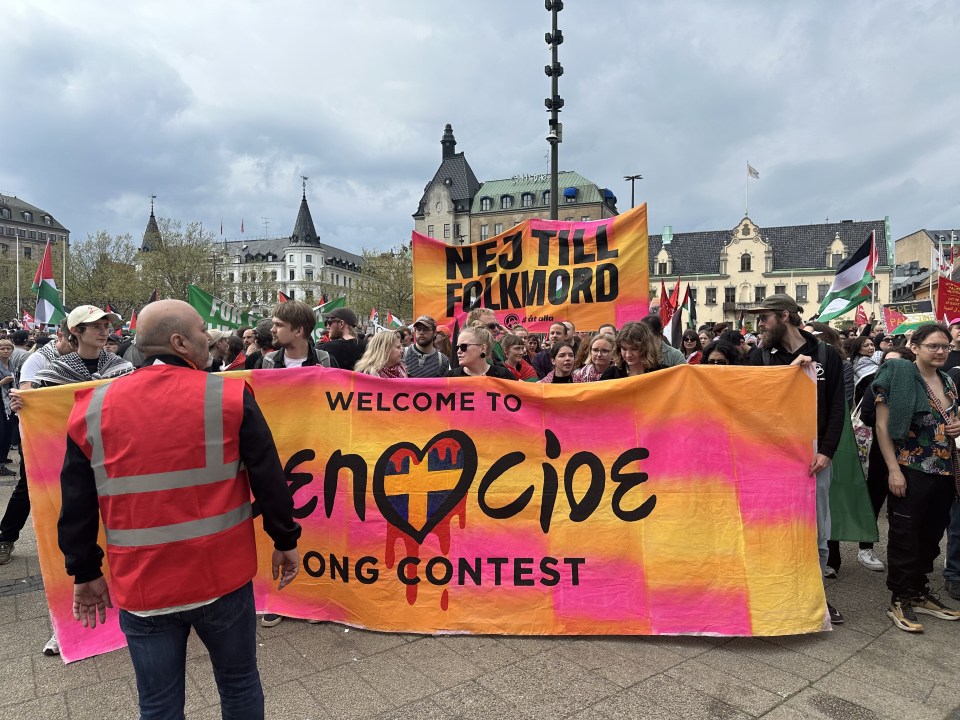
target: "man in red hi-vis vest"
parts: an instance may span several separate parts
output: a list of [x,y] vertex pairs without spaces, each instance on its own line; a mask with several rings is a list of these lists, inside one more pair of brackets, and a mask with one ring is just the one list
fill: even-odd
[[[245,381],[205,373],[209,339],[201,316],[185,302],[165,299],[146,306],[138,320],[138,345],[146,358],[145,365],[128,376],[78,392],[68,426],[67,448],[61,478],[63,503],[57,530],[68,573],[75,578],[74,618],[93,629],[116,600],[137,680],[141,718],[182,717],[184,707],[186,643],[192,627],[209,650],[225,718],[264,718],[264,699],[256,662],[256,619],[251,581],[258,569],[250,493],[258,503],[265,530],[275,542],[271,568],[282,590],[299,572],[297,543],[301,530],[293,518],[293,502],[269,428]],[[96,541],[102,517],[111,576],[109,589],[101,571],[103,552]]]

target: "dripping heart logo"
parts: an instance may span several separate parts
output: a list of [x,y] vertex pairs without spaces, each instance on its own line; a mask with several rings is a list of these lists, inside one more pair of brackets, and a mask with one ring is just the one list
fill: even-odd
[[472,440],[462,431],[448,430],[435,435],[422,448],[410,442],[400,442],[389,447],[382,453],[375,466],[373,478],[373,493],[378,509],[386,521],[422,545],[427,536],[465,497],[475,478],[478,462],[476,447]]

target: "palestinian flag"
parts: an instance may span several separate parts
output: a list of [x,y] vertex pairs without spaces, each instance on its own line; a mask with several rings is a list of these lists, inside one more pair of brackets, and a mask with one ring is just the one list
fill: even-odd
[[278,303],[283,303],[288,302],[290,298],[281,291],[278,290],[278,294],[277,299]]
[[688,282],[685,299],[683,307],[687,314],[687,328],[696,330],[697,322],[696,302]]
[[385,326],[392,329],[397,329],[403,326],[403,324],[401,320],[395,316],[388,310],[385,323]]
[[737,323],[737,329],[743,337],[746,333],[746,329],[745,316],[746,312],[743,308],[740,312]]
[[155,302],[159,299],[158,296],[158,290],[154,289],[150,297],[146,303],[144,304],[146,305]]
[[840,264],[832,285],[820,306],[817,319],[821,322],[827,322],[855,308],[870,297],[869,285],[874,275],[877,262],[877,253],[875,239],[875,231],[871,231],[865,242],[849,257]]
[[129,323],[129,330],[132,334],[136,334],[137,322],[137,313],[135,309],[132,312],[131,319]]
[[67,316],[63,307],[61,298],[56,286],[52,269],[50,241],[47,241],[43,256],[34,278],[33,285],[33,291],[37,293],[37,303],[35,313],[36,322],[40,324],[58,324]]
[[369,320],[370,324],[377,325],[379,324],[379,315],[375,307],[373,307],[370,312]]

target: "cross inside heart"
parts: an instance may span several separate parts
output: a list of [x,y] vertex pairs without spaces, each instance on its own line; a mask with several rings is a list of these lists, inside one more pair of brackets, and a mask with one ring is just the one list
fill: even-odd
[[423,448],[409,442],[401,442],[388,447],[379,458],[374,471],[373,494],[380,513],[389,523],[422,544],[427,536],[462,500],[473,483],[477,468],[477,452],[473,441],[462,431],[450,430],[434,435]]

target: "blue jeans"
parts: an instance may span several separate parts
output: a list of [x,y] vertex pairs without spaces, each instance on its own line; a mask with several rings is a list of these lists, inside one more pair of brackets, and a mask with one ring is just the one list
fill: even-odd
[[951,581],[960,581],[960,503],[955,499],[951,506],[949,522],[946,533],[947,537],[946,556],[944,574],[945,579]]
[[149,617],[142,617],[120,610],[120,626],[126,637],[137,681],[141,720],[180,720],[184,719],[186,649],[190,629],[194,628],[209,652],[220,696],[222,717],[226,720],[262,720],[264,716],[264,698],[256,662],[256,617],[251,582],[209,604],[193,610]]

